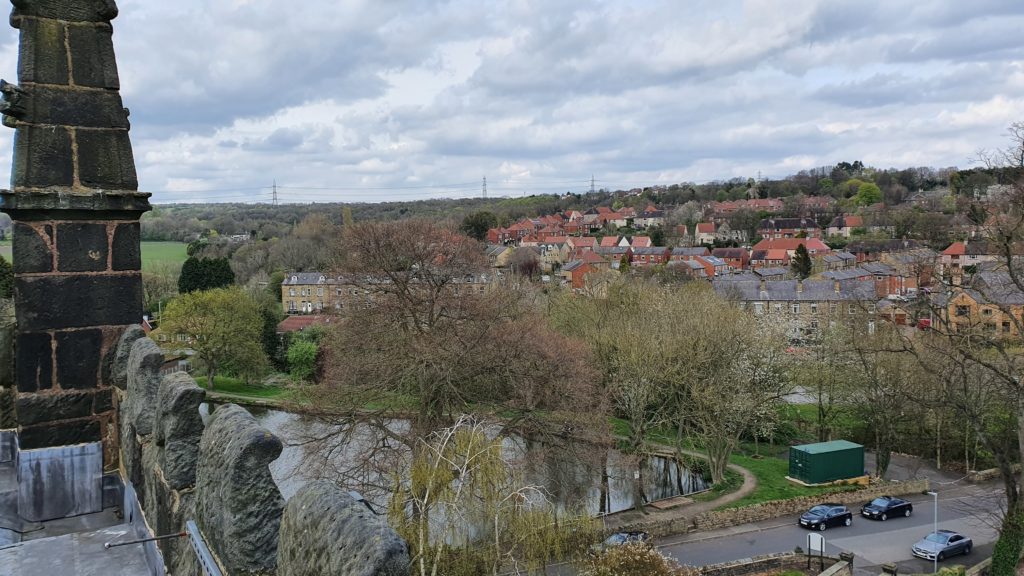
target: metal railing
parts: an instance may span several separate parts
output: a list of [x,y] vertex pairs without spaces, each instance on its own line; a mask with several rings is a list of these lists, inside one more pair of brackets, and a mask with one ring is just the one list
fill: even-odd
[[190,544],[197,557],[201,572],[205,576],[224,576],[204,540],[200,531],[193,520],[186,521],[186,530]]

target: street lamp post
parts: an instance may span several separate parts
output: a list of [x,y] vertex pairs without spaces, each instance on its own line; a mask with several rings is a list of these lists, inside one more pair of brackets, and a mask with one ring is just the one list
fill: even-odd
[[[934,491],[930,491],[926,493],[933,497],[934,506],[933,511],[933,533],[937,535],[938,531],[937,526],[937,520],[938,510],[937,506],[938,502],[938,493]],[[933,557],[933,573],[937,573],[938,552]]]

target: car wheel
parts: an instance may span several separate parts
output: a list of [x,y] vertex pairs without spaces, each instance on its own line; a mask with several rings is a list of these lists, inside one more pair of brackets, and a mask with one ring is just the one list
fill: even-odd
[[968,544],[965,548],[963,554],[965,555],[969,555],[971,551],[972,547],[971,544]]
[[945,557],[944,553],[940,552],[937,556],[937,561],[941,562],[942,561],[946,558]]
[[818,526],[818,530],[821,531],[825,531],[827,527],[826,523],[823,520]]
[[844,525],[847,526],[847,527],[852,525],[852,519],[851,517],[847,517],[845,520]]
[[881,522],[882,521],[886,521],[887,519],[887,514],[883,513],[880,517]]
[[906,508],[904,516],[906,517],[910,517],[912,513],[912,511],[910,508]]

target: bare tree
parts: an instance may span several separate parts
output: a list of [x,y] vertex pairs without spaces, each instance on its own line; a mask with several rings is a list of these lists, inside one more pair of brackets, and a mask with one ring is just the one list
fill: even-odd
[[[528,434],[557,435],[568,429],[602,440],[605,435],[603,397],[595,391],[586,347],[549,329],[534,293],[483,279],[486,265],[478,243],[447,228],[427,221],[409,220],[398,222],[366,222],[346,227],[337,253],[351,299],[340,322],[328,333],[322,345],[326,351],[324,384],[307,391],[325,426],[306,435],[309,468],[336,481],[376,489],[379,494],[387,494],[392,471],[406,469],[428,435],[451,424],[460,414],[502,414],[504,429]],[[353,456],[339,460],[340,452]]]

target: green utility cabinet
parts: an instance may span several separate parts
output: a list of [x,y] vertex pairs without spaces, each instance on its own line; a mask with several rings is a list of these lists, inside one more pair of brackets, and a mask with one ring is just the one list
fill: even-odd
[[862,445],[843,440],[833,441],[790,447],[789,476],[807,484],[818,484],[864,476],[864,449]]

